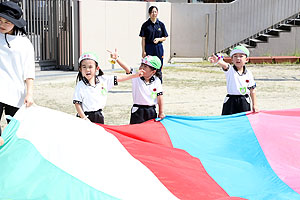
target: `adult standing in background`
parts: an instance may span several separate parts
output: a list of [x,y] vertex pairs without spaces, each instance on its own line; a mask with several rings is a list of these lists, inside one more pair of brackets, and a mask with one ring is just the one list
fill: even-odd
[[164,50],[163,47],[162,42],[165,41],[168,34],[165,27],[164,23],[158,20],[157,15],[158,17],[158,8],[155,6],[151,6],[148,10],[149,16],[150,18],[145,22],[143,24],[141,28],[139,36],[142,37],[142,58],[143,58],[147,55],[157,56],[161,61],[161,68],[158,70],[161,72],[163,65]]
[[24,103],[28,107],[33,104],[33,80],[35,77],[35,71],[34,48],[30,41],[26,36],[25,26],[26,22],[22,17],[23,13],[20,7],[15,3],[11,1],[8,1],[0,3],[0,118],[3,112],[7,115],[13,116]]

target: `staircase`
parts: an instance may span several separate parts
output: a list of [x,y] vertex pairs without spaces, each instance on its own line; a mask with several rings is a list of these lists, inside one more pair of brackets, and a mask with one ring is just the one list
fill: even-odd
[[257,44],[260,43],[268,43],[269,39],[269,38],[273,38],[280,37],[280,33],[285,32],[290,32],[292,28],[292,27],[299,26],[300,28],[300,12],[292,16],[287,19],[280,22],[256,34],[251,36],[246,39],[239,42],[221,51],[228,54],[231,50],[234,47],[238,45],[243,45],[248,48],[251,49],[256,48]]

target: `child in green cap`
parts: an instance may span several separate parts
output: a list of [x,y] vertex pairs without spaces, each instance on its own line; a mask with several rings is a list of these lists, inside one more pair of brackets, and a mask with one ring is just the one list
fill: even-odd
[[254,80],[253,76],[250,70],[246,68],[246,64],[249,60],[249,51],[245,46],[239,45],[241,46],[237,46],[231,51],[230,56],[232,60],[233,66],[223,60],[223,57],[216,55],[209,57],[208,60],[212,63],[217,64],[222,67],[223,71],[225,72],[227,85],[227,94],[223,104],[222,115],[228,115],[242,112],[251,111],[250,100],[252,101],[252,108],[253,112],[258,112],[257,102],[256,97],[256,84]]
[[[148,56],[144,57],[139,68],[140,70],[144,70],[144,73],[142,77],[132,79],[132,86],[133,106],[131,112],[130,124],[136,124],[144,122],[153,119],[157,118],[163,119],[165,116],[163,109],[163,91],[161,81],[159,78],[161,74],[157,71],[161,68],[161,63],[160,59],[156,56],[152,56],[148,55]],[[126,74],[131,74],[133,71],[133,69],[127,66],[124,62],[120,60],[117,54],[116,49],[115,52],[107,51],[111,53],[111,58],[115,60],[126,72]],[[157,116],[156,108],[156,104],[158,104],[158,110],[159,112]]]

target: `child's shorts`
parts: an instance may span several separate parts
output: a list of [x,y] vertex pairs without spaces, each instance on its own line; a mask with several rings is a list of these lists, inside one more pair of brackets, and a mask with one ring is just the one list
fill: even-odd
[[156,107],[155,105],[151,106],[145,105],[140,105],[134,104],[131,110],[131,113],[130,124],[136,124],[140,123],[153,119],[157,118]]
[[[88,111],[84,112],[85,114],[91,122],[102,124],[104,124],[104,117],[102,113],[102,109],[100,109],[96,111]],[[78,114],[76,115],[79,117],[81,117]]]
[[222,111],[222,115],[229,115],[233,114],[238,113],[249,111],[251,110],[250,103],[250,98],[248,94],[244,95],[231,95],[227,94],[227,95],[224,102]]

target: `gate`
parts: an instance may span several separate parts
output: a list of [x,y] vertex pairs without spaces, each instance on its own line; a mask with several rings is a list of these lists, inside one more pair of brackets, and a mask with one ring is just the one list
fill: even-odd
[[46,68],[65,69],[73,70],[74,66],[73,57],[74,54],[73,49],[72,12],[73,4],[72,0],[12,0],[20,5],[24,13],[23,16],[27,23],[26,29],[28,34],[28,38],[31,40],[35,50],[35,55],[36,65],[42,69]]

